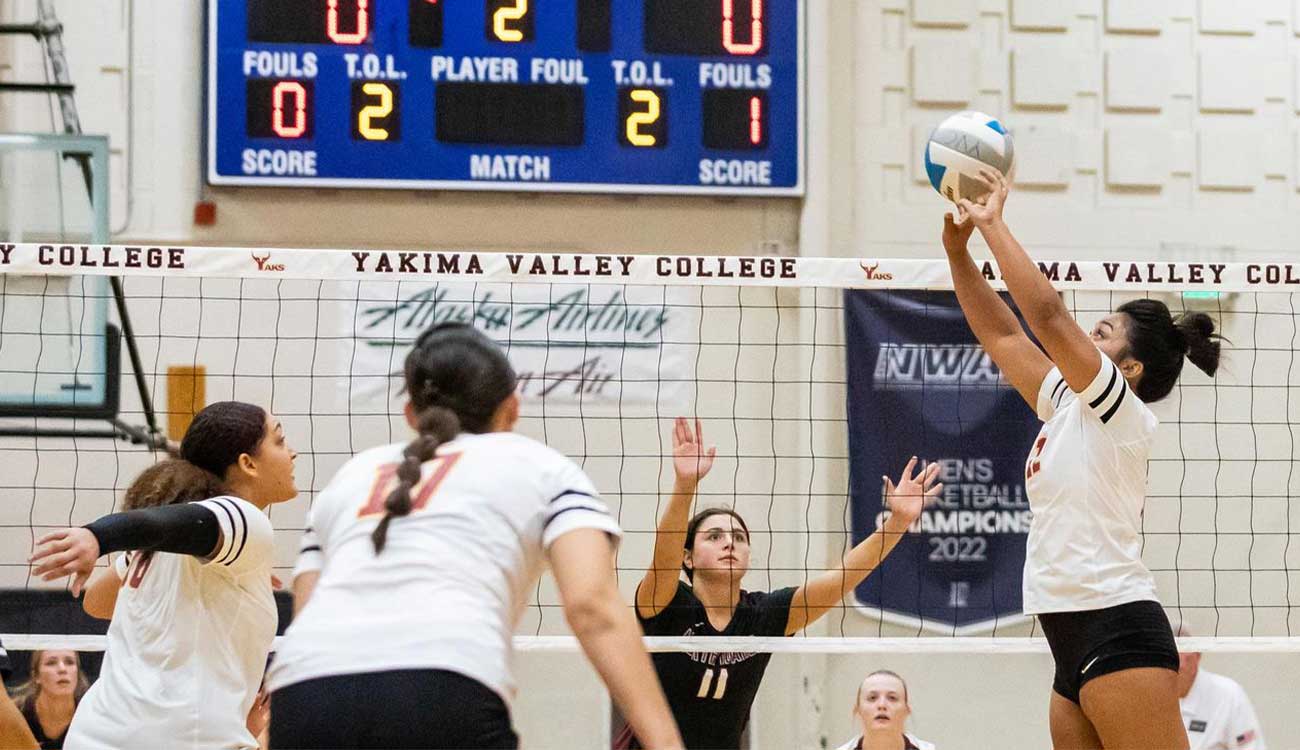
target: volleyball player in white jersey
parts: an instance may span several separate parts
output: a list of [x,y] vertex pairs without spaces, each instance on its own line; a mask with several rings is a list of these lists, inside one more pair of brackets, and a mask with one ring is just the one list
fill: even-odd
[[77,595],[101,554],[129,551],[107,636],[107,650],[100,677],[80,702],[64,743],[68,750],[164,747],[184,750],[239,749],[258,747],[245,722],[257,693],[278,622],[271,587],[273,530],[264,508],[294,497],[293,452],[286,443],[281,425],[259,407],[235,401],[211,404],[196,415],[181,444],[181,458],[162,462],[142,472],[127,491],[126,506],[136,509],[106,516],[83,528],[60,530],[41,539],[33,560],[45,580],[73,574],[72,592]]
[[[1029,535],[1024,576],[1024,612],[1037,615],[1054,657],[1056,671],[1050,705],[1051,734],[1056,748],[1188,748],[1177,696],[1178,653],[1152,577],[1141,558],[1141,519],[1145,496],[1148,454],[1159,422],[1146,404],[1164,398],[1174,387],[1186,357],[1212,376],[1220,355],[1212,321],[1204,314],[1187,314],[1175,320],[1162,302],[1146,299],[1127,302],[1086,334],[1072,318],[1059,295],[1004,224],[1001,211],[1009,189],[1003,176],[986,170],[982,179],[992,191],[984,204],[960,202],[961,226],[947,215],[943,237],[959,302],[974,333],[1005,376],[1045,423],[1026,460],[1026,484],[1034,519]],[[1009,291],[1046,355],[1027,337],[1013,313],[988,284],[965,248],[973,226],[978,227],[994,254]]]
[[286,634],[267,677],[272,694],[271,745],[276,748],[517,748],[508,708],[515,693],[512,636],[545,565],[553,569],[570,626],[620,708],[649,747],[681,747],[681,741],[630,610],[619,600],[612,547],[621,532],[585,474],[570,460],[539,442],[511,432],[519,413],[515,374],[500,347],[470,326],[443,323],[423,333],[404,362],[408,423],[420,433],[411,443],[381,446],[359,454],[345,465],[315,501],[295,574],[294,595],[308,598]]

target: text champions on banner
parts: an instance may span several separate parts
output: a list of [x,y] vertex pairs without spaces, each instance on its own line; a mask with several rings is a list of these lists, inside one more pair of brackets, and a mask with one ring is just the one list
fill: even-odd
[[1035,416],[976,342],[951,292],[896,292],[848,291],[845,300],[852,532],[855,545],[880,527],[886,517],[881,476],[896,478],[911,456],[939,464],[944,490],[888,558],[854,591],[858,606],[875,617],[943,632],[976,632],[1018,620],[1022,607],[1022,577],[1026,541],[1032,517],[1024,485],[1024,459],[1040,425]]
[[[855,289],[952,289],[950,274],[938,248],[933,259],[899,259],[760,256],[702,256],[532,252],[498,253],[446,250],[378,250],[38,244],[0,243],[0,273],[31,275],[113,275],[118,273],[245,278],[274,273],[284,278],[338,280],[414,279],[547,283],[570,281],[586,284],[654,285],[661,284],[713,286],[750,285]],[[1042,261],[1039,269],[1060,289],[1125,289],[1150,292],[1167,291],[1246,292],[1267,289],[1300,289],[1300,262],[1217,263],[1204,262]],[[997,287],[1003,287],[999,269],[990,261],[980,261],[981,273]]]
[[353,405],[383,410],[395,395],[390,374],[401,371],[404,358],[418,335],[435,324],[453,322],[471,324],[504,346],[519,378],[519,392],[526,402],[544,400],[548,403],[617,408],[650,405],[684,407],[691,402],[693,385],[687,378],[664,378],[663,373],[687,372],[698,354],[699,306],[695,290],[645,287],[614,288],[572,284],[535,285],[479,284],[460,282],[414,283],[364,282],[357,298],[367,301],[338,319],[341,334],[356,341],[350,365],[350,393]]

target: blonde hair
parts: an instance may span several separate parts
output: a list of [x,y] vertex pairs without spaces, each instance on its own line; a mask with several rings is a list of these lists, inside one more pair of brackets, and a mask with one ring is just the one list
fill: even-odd
[[[52,650],[37,650],[32,652],[28,679],[14,691],[14,702],[20,710],[26,710],[30,704],[39,697],[41,690],[39,679],[40,665],[44,655]],[[74,703],[78,703],[89,688],[89,681],[82,667],[79,653],[71,650],[77,669],[77,679],[73,695]]]
[[880,669],[872,672],[865,676],[859,684],[853,706],[853,713],[857,713],[862,694],[862,688],[866,681],[874,676],[881,675],[891,676],[899,681],[903,688],[903,696],[904,704],[910,709],[910,702],[908,696],[908,689],[905,680],[897,673],[891,670],[885,669]]

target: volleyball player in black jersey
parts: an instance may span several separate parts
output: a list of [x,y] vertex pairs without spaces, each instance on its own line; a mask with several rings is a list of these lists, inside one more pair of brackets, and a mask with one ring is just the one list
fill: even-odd
[[[636,592],[636,612],[648,636],[788,636],[798,632],[834,607],[878,566],[920,514],[927,498],[935,497],[943,488],[935,482],[939,467],[935,463],[913,476],[917,458],[910,460],[897,486],[883,477],[890,514],[882,528],[852,549],[835,568],[811,577],[803,586],[760,592],[743,591],[739,585],[750,565],[750,534],[742,517],[730,509],[708,509],[688,517],[698,482],[710,471],[717,449],[704,450],[702,432],[698,419],[692,431],[686,420],[678,418],[673,433],[675,484],[669,504],[658,524],[653,560]],[[670,652],[651,655],[687,748],[738,749],[770,653],[700,653]],[[637,748],[626,730],[615,739],[615,748]]]

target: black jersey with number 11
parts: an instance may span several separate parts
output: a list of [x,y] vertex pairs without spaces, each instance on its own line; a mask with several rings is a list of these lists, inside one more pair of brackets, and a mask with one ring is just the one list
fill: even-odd
[[[750,709],[772,654],[743,652],[713,653],[669,652],[652,654],[655,668],[687,748],[694,750],[736,750],[749,719]],[[733,617],[724,630],[718,631],[710,624],[704,607],[689,584],[679,583],[675,596],[661,612],[649,619],[638,616],[648,636],[784,636],[795,587],[768,592],[742,592]],[[629,738],[624,747],[640,747]]]

